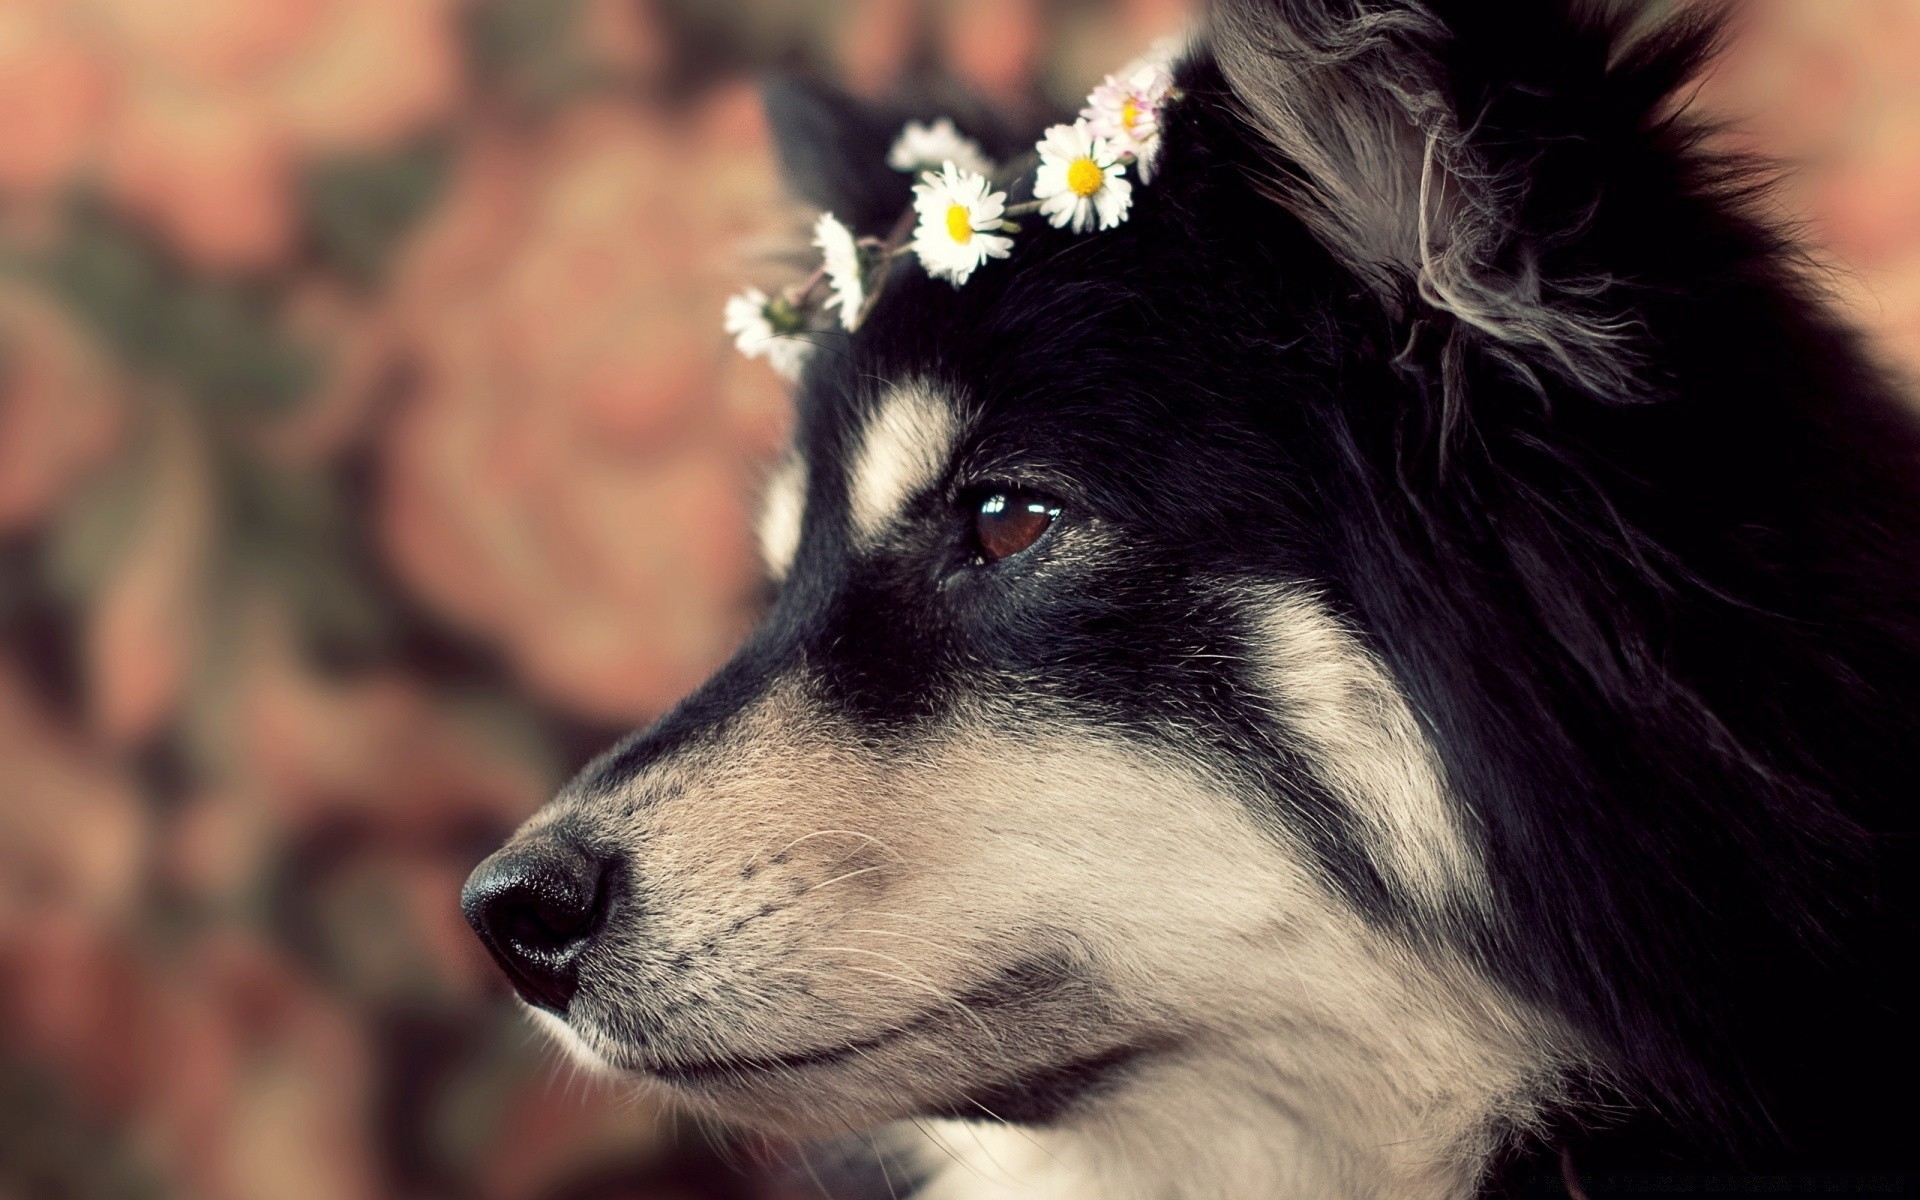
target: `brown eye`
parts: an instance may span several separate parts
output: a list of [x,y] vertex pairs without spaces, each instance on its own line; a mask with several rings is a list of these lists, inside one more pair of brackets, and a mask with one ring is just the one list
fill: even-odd
[[1047,530],[1060,513],[1060,506],[1048,497],[1019,489],[991,490],[979,500],[973,519],[975,539],[982,562],[991,563],[1021,552],[1032,546]]

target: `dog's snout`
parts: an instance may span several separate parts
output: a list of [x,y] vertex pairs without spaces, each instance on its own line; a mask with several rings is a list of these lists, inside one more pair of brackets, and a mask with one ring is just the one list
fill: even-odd
[[481,863],[469,876],[460,899],[466,918],[514,984],[516,991],[530,1003],[563,1016],[577,987],[577,960],[598,926],[605,899],[603,863],[579,848],[557,839],[505,847]]

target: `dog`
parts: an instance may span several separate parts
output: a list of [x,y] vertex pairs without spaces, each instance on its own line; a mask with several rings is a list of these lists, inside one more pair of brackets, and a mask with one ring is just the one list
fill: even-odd
[[[1901,1190],[1913,1173],[1914,812],[1920,741],[1920,435],[1892,385],[1824,308],[1792,242],[1752,215],[1765,171],[1713,154],[1685,99],[1721,25],[1695,5],[1669,20],[1598,0],[1219,0],[1178,60],[1157,168],[1122,225],[1081,236],[1027,220],[1011,251],[958,288],[899,257],[858,333],[813,333],[791,453],[769,481],[761,537],[776,596],[739,654],[667,716],[592,762],[469,879],[464,909],[536,1018],[579,1059],[741,1126],[820,1140],[890,1126],[927,1200],[1597,1195],[1664,1185],[1725,1193]],[[912,182],[883,163],[900,114],[787,82],[769,111],[794,189],[876,239],[899,227]]]

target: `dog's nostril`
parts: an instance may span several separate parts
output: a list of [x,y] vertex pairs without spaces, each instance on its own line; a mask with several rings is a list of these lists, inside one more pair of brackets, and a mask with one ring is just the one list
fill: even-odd
[[601,863],[578,848],[557,840],[543,840],[502,849],[479,865],[466,882],[460,901],[467,919],[526,1001],[563,1015],[577,988],[577,959],[595,931],[604,901]]
[[504,906],[494,929],[511,941],[542,949],[556,948],[572,940],[591,922],[592,908],[578,904],[576,895],[569,893],[559,895],[536,894],[523,903],[511,903]]

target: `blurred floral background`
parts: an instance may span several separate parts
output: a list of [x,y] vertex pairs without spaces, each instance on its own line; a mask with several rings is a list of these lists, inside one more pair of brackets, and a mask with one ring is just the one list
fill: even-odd
[[[752,78],[771,68],[811,69],[868,94],[935,70],[1017,109],[1073,106],[1096,77],[1183,20],[1174,0],[0,0],[0,1197],[771,1197],[788,1193],[726,1143],[616,1089],[571,1077],[520,1017],[456,909],[464,873],[593,751],[664,709],[729,653],[762,598],[746,535],[752,494],[787,425],[786,400],[770,371],[731,354],[718,315],[731,289],[788,278],[778,254],[804,218],[780,198]],[[1777,201],[1829,265],[1829,287],[1895,366],[1920,374],[1920,0],[1744,0],[1744,22],[1701,102],[1740,122],[1727,136],[1792,165]]]

